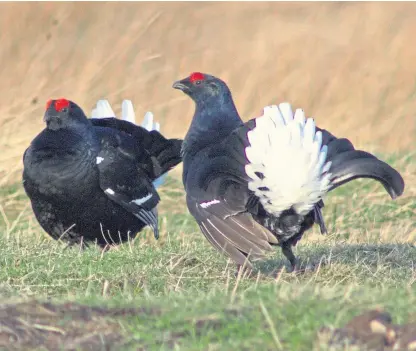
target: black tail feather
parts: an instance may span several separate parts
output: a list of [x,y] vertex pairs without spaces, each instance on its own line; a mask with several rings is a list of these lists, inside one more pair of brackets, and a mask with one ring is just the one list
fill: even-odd
[[379,181],[384,187],[393,200],[404,192],[404,181],[401,175],[393,168],[384,162],[378,159],[373,154],[358,150],[350,150],[334,156],[328,161],[332,161],[331,167],[329,171],[332,174],[331,179],[332,184],[330,191],[346,183],[358,178],[370,178]]
[[360,150],[356,150],[352,144],[348,139],[336,137],[324,129],[317,128],[322,134],[322,143],[328,147],[327,160],[332,162],[329,172],[333,175],[331,177],[332,185],[330,191],[346,183],[358,178],[371,178],[380,181],[393,200],[404,192],[404,181],[401,175],[393,168],[370,153]]
[[329,160],[333,159],[336,155],[339,155],[348,151],[354,150],[354,146],[352,144],[349,140],[344,138],[339,138],[341,139],[336,139],[331,142],[328,146],[328,150],[327,159]]

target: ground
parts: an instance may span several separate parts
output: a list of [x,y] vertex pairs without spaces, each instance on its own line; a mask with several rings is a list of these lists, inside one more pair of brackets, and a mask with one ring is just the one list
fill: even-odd
[[[412,3],[338,3],[331,3],[46,3],[0,4],[0,37],[3,45],[0,54],[0,148],[0,348],[18,349],[165,350],[253,350],[327,350],[331,343],[324,328],[343,328],[355,316],[372,309],[381,308],[390,313],[395,325],[416,323],[416,200],[415,175],[416,107],[415,90],[416,48],[411,43],[415,27],[416,5]],[[286,262],[279,249],[257,265],[255,278],[234,277],[235,267],[209,245],[186,210],[179,166],[161,190],[161,237],[156,243],[150,231],[143,232],[138,239],[103,254],[94,246],[84,252],[49,239],[36,222],[20,182],[23,150],[42,127],[43,104],[50,98],[65,97],[73,99],[89,112],[98,98],[109,98],[117,112],[122,98],[132,99],[139,118],[150,109],[162,125],[162,132],[171,137],[183,137],[192,115],[193,106],[187,98],[171,88],[173,81],[197,70],[217,75],[229,82],[239,110],[245,119],[256,116],[265,104],[289,101],[316,119],[317,124],[338,136],[347,136],[358,146],[372,152],[398,169],[406,181],[405,194],[393,202],[380,185],[367,180],[353,182],[329,194],[324,212],[330,234],[323,236],[314,227],[297,246],[296,252],[305,266],[314,262],[315,268],[303,274],[291,275],[285,271]]]

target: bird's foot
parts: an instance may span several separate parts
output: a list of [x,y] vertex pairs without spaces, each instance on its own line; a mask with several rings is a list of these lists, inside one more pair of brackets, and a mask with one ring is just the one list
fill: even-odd
[[298,274],[303,274],[314,271],[316,268],[316,264],[312,263],[314,262],[309,262],[305,265],[301,265],[299,261],[297,259],[294,265],[293,263],[288,271],[289,273],[297,275]]
[[293,253],[291,244],[289,243],[285,243],[282,247],[282,251],[285,256],[288,260],[289,260],[291,268],[287,270],[289,274],[290,273],[297,274],[302,274],[306,273],[315,269],[315,265],[313,263],[309,262],[305,265],[302,267],[299,261]]

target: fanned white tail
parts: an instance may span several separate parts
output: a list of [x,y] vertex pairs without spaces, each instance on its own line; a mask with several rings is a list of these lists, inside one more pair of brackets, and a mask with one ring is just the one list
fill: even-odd
[[274,105],[265,107],[263,115],[255,119],[256,127],[247,134],[250,146],[246,147],[246,155],[249,163],[246,167],[246,173],[252,180],[248,183],[249,188],[258,196],[265,210],[277,216],[283,211],[292,207],[296,212],[302,215],[307,214],[329,189],[331,173],[328,173],[331,163],[326,161],[327,151],[327,145],[322,146],[322,132],[316,131],[314,119],[310,118],[305,119],[304,111],[298,108],[293,116],[291,105],[287,103],[282,103],[278,106]]
[[[92,110],[91,117],[94,118],[106,118],[110,117],[117,118],[108,100],[103,99],[97,101],[96,107]],[[122,104],[121,119],[132,123],[136,124],[135,114],[132,102],[129,100],[123,100]],[[160,132],[160,125],[158,122],[154,122],[154,118],[153,113],[149,111],[145,115],[143,120],[141,124],[142,127],[149,131],[155,130]],[[162,175],[154,181],[153,180],[153,185],[157,188],[162,185],[165,179],[166,175]]]
[[154,122],[153,117],[153,113],[149,111],[150,112],[146,112],[145,116],[141,125],[142,127],[150,131],[153,130],[160,131],[160,125],[158,122]]
[[[96,107],[92,110],[91,117],[94,118],[106,118],[110,117],[117,118],[108,100],[103,99],[98,101]],[[123,100],[122,105],[121,119],[132,123],[136,124],[135,114],[132,102],[129,100]],[[153,113],[149,111],[145,115],[143,120],[141,126],[149,131],[155,130],[160,132],[160,125],[158,122],[154,122]]]

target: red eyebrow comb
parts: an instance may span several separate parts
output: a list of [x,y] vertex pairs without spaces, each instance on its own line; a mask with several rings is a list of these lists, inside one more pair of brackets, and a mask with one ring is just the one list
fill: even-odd
[[55,109],[59,112],[61,112],[63,108],[68,108],[70,104],[68,100],[63,98],[56,100],[55,105]]
[[195,72],[191,74],[189,78],[192,83],[196,81],[204,80],[205,78],[204,74],[203,74],[199,72]]

